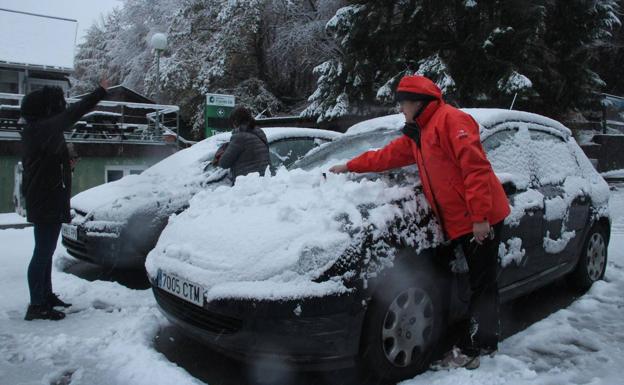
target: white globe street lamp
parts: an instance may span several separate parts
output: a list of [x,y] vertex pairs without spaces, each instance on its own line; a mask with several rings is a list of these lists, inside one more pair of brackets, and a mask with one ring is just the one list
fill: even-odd
[[151,44],[156,52],[157,60],[157,96],[160,97],[160,56],[167,46],[167,36],[162,33],[155,33],[151,39]]
[[[151,44],[156,52],[157,60],[157,69],[156,67],[157,75],[157,91],[156,95],[158,104],[161,102],[160,69],[160,56],[167,46],[167,36],[162,33],[155,33],[151,39]],[[157,134],[160,132],[159,122],[160,120],[160,114],[157,114],[156,127]]]

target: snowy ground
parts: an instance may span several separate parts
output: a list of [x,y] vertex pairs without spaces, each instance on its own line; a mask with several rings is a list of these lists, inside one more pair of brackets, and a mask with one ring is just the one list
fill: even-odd
[[[28,292],[25,274],[33,246],[32,228],[0,230],[0,293],[0,384],[8,384],[112,384],[197,384],[202,383],[154,349],[154,337],[167,322],[159,313],[149,290],[133,290],[114,282],[97,281],[91,282],[62,271],[63,258],[58,258],[53,275],[55,291],[74,304],[68,318],[60,322],[39,321],[27,322],[22,320],[28,299]],[[461,384],[575,384],[608,385],[621,383],[621,369],[624,364],[624,248],[624,184],[612,194],[611,207],[614,220],[606,279],[596,284],[589,292],[567,307],[554,313],[502,342],[500,353],[494,358],[483,359],[481,368],[475,371],[429,372],[402,383],[402,385]],[[212,361],[207,359],[201,366],[210,366]],[[59,247],[57,257],[63,251]]]
[[0,213],[0,226],[7,225],[23,225],[27,224],[26,218],[23,217],[15,213]]

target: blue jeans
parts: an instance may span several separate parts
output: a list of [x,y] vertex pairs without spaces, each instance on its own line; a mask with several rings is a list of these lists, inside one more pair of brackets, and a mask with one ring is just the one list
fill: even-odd
[[34,230],[35,246],[31,261],[28,268],[28,282],[30,293],[30,305],[45,305],[52,293],[51,273],[52,265],[52,259],[58,239],[61,227],[61,223],[34,223]]

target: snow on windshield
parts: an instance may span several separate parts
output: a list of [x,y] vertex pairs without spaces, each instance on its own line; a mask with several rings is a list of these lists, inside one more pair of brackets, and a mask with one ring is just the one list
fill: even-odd
[[[197,191],[201,190],[206,183],[216,179],[220,179],[226,174],[224,170],[213,167],[204,172],[204,168],[213,157],[219,147],[230,139],[231,133],[222,133],[206,139],[186,149],[180,151],[157,163],[139,175],[129,175],[117,181],[98,186],[80,193],[72,198],[72,207],[87,213],[93,214],[97,219],[109,221],[122,221],[127,219],[128,215],[143,209],[153,212],[157,210],[166,210],[163,201],[173,208],[178,207],[186,203]],[[307,138],[311,137],[331,140],[341,135],[335,132],[323,130],[304,128],[279,127],[262,128],[267,135],[268,140],[272,143],[289,138]]]
[[393,130],[378,129],[369,132],[365,131],[359,134],[346,135],[340,139],[325,145],[308,153],[306,157],[297,162],[294,166],[308,169],[324,165],[329,166],[339,163],[348,161],[366,151],[375,150],[382,148],[391,141],[402,135],[400,131]]
[[[371,180],[365,179],[353,180],[351,175],[322,174],[327,169],[297,170],[288,171],[281,167],[274,177],[260,177],[254,174],[239,178],[233,187],[220,187],[209,193],[200,192],[191,200],[189,209],[179,215],[171,217],[156,246],[147,257],[146,268],[151,277],[156,277],[158,269],[178,275],[204,286],[208,300],[226,297],[265,299],[272,298],[297,298],[341,293],[347,290],[340,278],[320,283],[313,282],[334,263],[354,241],[347,229],[362,229],[372,224],[380,234],[387,230],[398,209],[392,202],[403,199],[417,199],[413,186],[389,186],[383,179]],[[415,246],[428,247],[426,237],[411,240]],[[426,204],[423,197],[406,211],[415,211]],[[360,207],[368,207],[370,215],[363,216]]]

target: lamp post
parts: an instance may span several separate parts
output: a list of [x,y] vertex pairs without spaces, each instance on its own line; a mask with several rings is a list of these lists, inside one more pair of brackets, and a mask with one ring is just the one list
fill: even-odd
[[[161,101],[160,72],[160,57],[162,53],[166,48],[167,44],[167,38],[165,34],[161,33],[155,33],[151,39],[151,44],[154,49],[156,53],[157,59],[157,65],[156,69],[157,73],[157,83],[156,98],[158,103],[162,102]],[[157,113],[156,128],[157,133],[161,132],[160,131],[159,123],[160,121],[160,115],[161,114]]]

